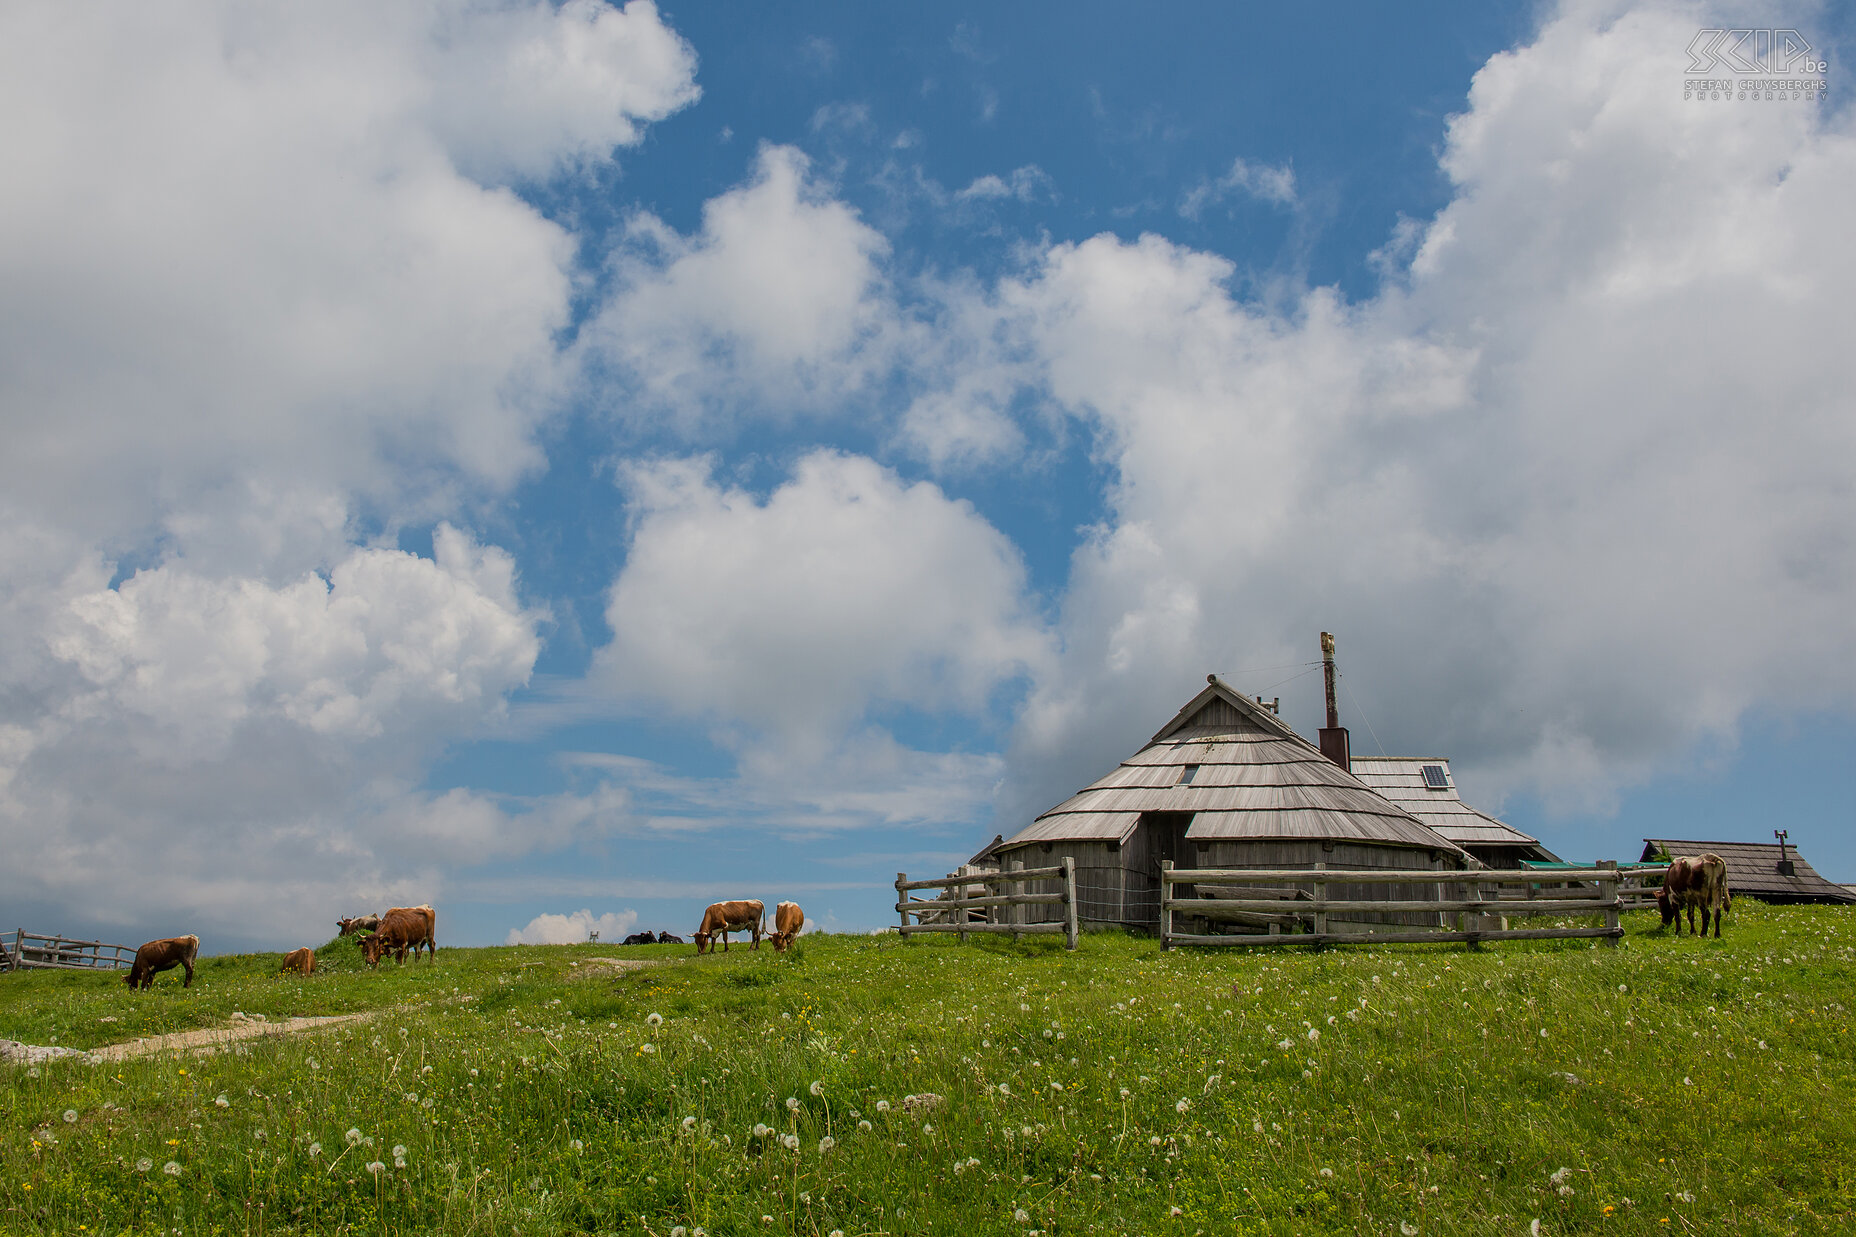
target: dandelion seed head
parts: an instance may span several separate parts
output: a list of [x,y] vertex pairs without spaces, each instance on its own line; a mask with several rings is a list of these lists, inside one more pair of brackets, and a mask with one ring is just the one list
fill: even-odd
[[[73,1109],[66,1109],[62,1115],[65,1123],[72,1124],[76,1122],[78,1118],[77,1112]],[[225,1098],[222,1095],[221,1100]]]
[[372,1161],[365,1164],[366,1171],[377,1176],[385,1171],[386,1165],[380,1161]]
[[344,1135],[346,1143],[350,1146],[355,1146],[361,1143],[363,1136],[361,1132],[358,1128],[350,1128]]
[[822,1081],[818,1080],[814,1080],[809,1087],[809,1093],[815,1097],[821,1097],[823,1093]]
[[136,1161],[136,1171],[140,1173],[148,1173],[153,1167],[153,1161],[148,1158],[144,1157]]
[[312,1159],[319,1156],[322,1150],[322,1146],[319,1141],[313,1141],[309,1144],[308,1153]]

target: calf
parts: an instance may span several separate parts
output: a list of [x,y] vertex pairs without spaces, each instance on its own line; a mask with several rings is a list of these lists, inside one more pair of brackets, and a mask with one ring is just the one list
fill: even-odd
[[656,939],[656,943],[663,944],[679,944],[684,943],[682,938],[666,931],[660,931]]
[[284,957],[280,973],[290,973],[309,974],[315,972],[315,957],[312,949],[305,947],[290,952]]
[[646,931],[630,934],[621,943],[626,946],[658,943],[653,933]]
[[778,904],[775,911],[774,930],[769,938],[776,952],[784,952],[793,942],[799,934],[804,925],[804,914],[799,905],[793,902],[783,901]]
[[379,929],[360,941],[363,955],[369,967],[376,967],[383,956],[390,951],[395,952],[396,962],[403,964],[407,950],[411,948],[416,962],[421,945],[428,950],[428,961],[435,961],[435,912],[429,905],[408,908],[391,908],[381,918]]
[[701,926],[694,935],[699,955],[713,949],[715,938],[719,935],[724,951],[729,947],[728,932],[752,931],[753,947],[757,949],[762,935],[762,923],[765,911],[764,904],[761,900],[739,900],[712,904],[705,911]]
[[339,935],[344,936],[356,933],[370,933],[378,930],[380,923],[380,915],[371,914],[338,920]]
[[[1687,908],[1690,934],[1707,936],[1710,916],[1713,921],[1713,935],[1719,939],[1722,913],[1731,909],[1731,894],[1726,881],[1726,865],[1721,857],[1711,852],[1695,857],[1680,857],[1672,860],[1657,894],[1657,903],[1665,929],[1674,921],[1679,936],[1682,930],[1681,912]],[[1701,931],[1695,932],[1695,913],[1698,906],[1701,910]]]
[[180,966],[185,967],[186,977],[182,987],[190,987],[199,943],[197,934],[151,941],[140,946],[125,982],[134,990],[145,990],[151,986],[155,974]]

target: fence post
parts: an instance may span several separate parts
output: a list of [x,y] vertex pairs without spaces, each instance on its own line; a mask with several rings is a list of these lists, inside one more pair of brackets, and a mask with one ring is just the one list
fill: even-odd
[[[1327,884],[1324,877],[1317,877],[1314,881],[1313,919],[1316,938],[1315,944],[1318,947],[1324,943],[1328,932],[1326,907],[1327,899]],[[1327,866],[1325,862],[1316,862],[1313,866],[1315,870],[1324,872]]]
[[1610,870],[1609,880],[1601,876],[1601,884],[1605,891],[1604,906],[1605,926],[1607,933],[1604,940],[1607,947],[1615,948],[1618,939],[1622,934],[1619,910],[1620,891],[1619,886],[1620,879],[1617,873],[1617,861],[1605,860],[1599,863],[1599,868]]
[[1070,950],[1078,949],[1079,917],[1077,899],[1075,858],[1067,855],[1063,859],[1065,898],[1065,923],[1066,947]]
[[1172,888],[1170,877],[1173,867],[1172,860],[1162,860],[1160,864],[1160,926],[1161,932],[1160,947],[1163,952],[1171,948],[1172,924]]
[[906,883],[906,873],[898,872],[896,880],[897,900],[900,923],[899,934],[906,939],[910,925],[909,912],[906,908],[907,900],[907,892],[904,887]]

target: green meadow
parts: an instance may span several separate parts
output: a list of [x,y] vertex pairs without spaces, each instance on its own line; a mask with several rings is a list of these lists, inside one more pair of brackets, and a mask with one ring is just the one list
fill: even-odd
[[[1616,949],[1583,942],[1161,953],[1152,939],[1091,933],[1074,954],[1050,943],[811,935],[785,956],[744,947],[698,959],[691,946],[441,949],[436,961],[366,971],[349,942],[322,948],[316,976],[280,977],[278,954],[206,958],[190,991],[174,970],[137,995],[114,976],[45,972],[0,976],[0,1037],[83,1049],[250,1017],[373,1014],[370,1019],[192,1053],[0,1067],[0,1230],[11,1233],[698,1234],[1149,1234],[1848,1233],[1856,1228],[1856,1068],[1846,1010],[1856,995],[1851,917],[1837,908],[1777,908],[1739,899],[1721,940],[1673,937],[1637,912]],[[651,962],[621,973],[600,958]]]

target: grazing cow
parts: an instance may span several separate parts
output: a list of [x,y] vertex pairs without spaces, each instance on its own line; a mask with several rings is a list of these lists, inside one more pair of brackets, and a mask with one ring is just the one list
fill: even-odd
[[182,987],[190,987],[199,943],[197,934],[151,941],[140,946],[125,982],[134,990],[145,990],[151,986],[155,974],[179,966],[185,967],[186,977]]
[[[1678,936],[1682,930],[1681,917],[1683,909],[1687,909],[1690,934],[1706,936],[1712,915],[1714,936],[1719,939],[1722,913],[1731,909],[1731,894],[1726,882],[1726,865],[1721,857],[1711,852],[1695,857],[1673,858],[1656,896],[1664,928],[1675,922]],[[1695,933],[1695,910],[1701,908],[1701,931]]]
[[793,942],[799,934],[804,924],[804,914],[799,905],[793,902],[784,901],[777,904],[774,921],[774,931],[769,938],[776,952],[784,952]]
[[634,945],[653,944],[657,943],[656,938],[653,933],[646,931],[631,934],[624,938],[622,944],[628,946]]
[[395,952],[396,962],[403,964],[407,950],[411,948],[416,962],[421,945],[428,949],[428,961],[435,961],[435,912],[428,904],[410,908],[391,908],[382,916],[379,929],[360,941],[363,955],[369,967],[377,967],[381,958],[389,951]]
[[656,943],[661,944],[680,944],[684,943],[683,938],[670,933],[666,931],[660,931],[657,936]]
[[380,924],[380,917],[377,913],[350,918],[338,919],[339,936],[345,936],[357,933],[365,934],[377,931]]
[[699,955],[714,948],[715,939],[719,935],[724,951],[729,947],[728,932],[752,931],[753,947],[758,949],[763,930],[762,923],[765,912],[764,903],[759,900],[738,900],[712,904],[705,911],[701,926],[694,935]]
[[312,949],[305,947],[289,952],[283,959],[281,973],[290,973],[309,974],[315,972],[315,956]]

